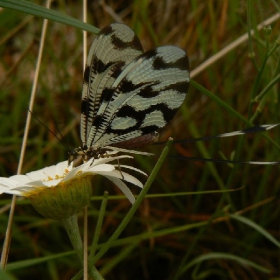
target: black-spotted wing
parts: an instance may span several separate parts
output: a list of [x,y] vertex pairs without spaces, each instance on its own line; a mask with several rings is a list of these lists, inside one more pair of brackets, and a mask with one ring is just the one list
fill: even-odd
[[82,147],[76,149],[76,153],[85,155],[84,160],[94,157],[98,157],[101,150],[107,146],[129,147],[129,142],[134,143],[132,147],[137,147],[137,141],[141,142],[155,138],[155,132],[166,125],[173,117],[185,99],[189,83],[188,57],[183,49],[173,46],[163,46],[143,53],[140,41],[129,27],[123,24],[114,23],[102,29],[96,37],[90,49],[84,74],[84,80],[82,96],[81,121],[81,132]]

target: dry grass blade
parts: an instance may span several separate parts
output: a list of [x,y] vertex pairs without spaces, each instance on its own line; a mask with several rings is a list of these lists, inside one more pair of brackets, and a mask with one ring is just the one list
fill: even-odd
[[[31,92],[29,107],[29,110],[33,111],[34,102],[37,89],[38,80],[42,57],[44,47],[44,43],[46,35],[46,32],[48,24],[48,20],[44,20],[43,23],[42,32],[38,56],[35,73],[34,80]],[[11,235],[13,223],[14,214],[16,203],[16,196],[14,195],[12,199],[11,207],[9,217],[3,248],[1,258],[1,267],[4,269],[7,263],[11,239]],[[18,165],[17,174],[21,174],[23,162],[27,144],[28,135],[30,127],[31,117],[31,113],[28,111],[22,144]],[[50,9],[51,0],[48,0],[46,7]]]

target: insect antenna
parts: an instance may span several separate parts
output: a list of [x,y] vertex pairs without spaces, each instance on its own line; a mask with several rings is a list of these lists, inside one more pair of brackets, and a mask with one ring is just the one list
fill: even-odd
[[232,160],[218,159],[200,158],[193,157],[189,157],[174,155],[170,155],[167,157],[181,160],[196,161],[204,162],[223,163],[236,164],[243,165],[247,164],[256,165],[280,165],[280,161],[262,162],[264,161],[246,161]]
[[[201,137],[195,138],[186,139],[178,140],[173,141],[173,143],[185,143],[192,142],[205,141],[214,139],[221,138],[236,136],[248,134],[253,133],[257,133],[266,131],[272,129],[277,126],[280,125],[280,123],[276,123],[278,124],[259,125],[247,128],[243,130],[240,130],[227,133],[217,134],[219,135]],[[161,145],[167,143],[165,142],[156,142],[152,145]]]
[[69,147],[65,142],[64,139],[65,141],[65,139],[60,130],[58,127],[58,126],[55,122],[55,126],[57,130],[60,137],[59,137],[47,126],[36,116],[35,115],[28,107],[28,110],[32,116],[33,116],[36,121],[37,121],[58,140],[69,153],[71,151]]
[[[186,139],[178,140],[173,141],[174,144],[179,143],[190,143],[194,142],[211,140],[213,139],[229,137],[243,135],[253,133],[257,133],[266,131],[274,128],[277,127],[280,123],[276,123],[278,124],[259,125],[247,128],[243,130],[240,130],[227,133],[224,133],[212,136],[208,136],[190,139]],[[169,155],[168,158],[172,158],[181,160],[196,161],[205,162],[222,163],[237,164],[241,165],[245,164],[258,165],[279,165],[280,161],[262,162],[264,161],[247,161],[233,160],[219,159],[201,158],[193,157],[189,157],[174,155]],[[155,145],[159,145],[164,144],[167,142],[157,142],[153,144]]]

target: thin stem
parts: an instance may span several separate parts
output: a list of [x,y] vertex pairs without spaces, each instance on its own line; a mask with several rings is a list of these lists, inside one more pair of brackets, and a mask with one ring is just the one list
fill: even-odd
[[[84,70],[86,66],[87,54],[87,32],[85,29],[83,32],[83,70]],[[83,22],[87,23],[87,0],[83,0]]]
[[82,265],[83,263],[83,245],[81,237],[79,231],[77,216],[75,215],[74,215],[70,217],[61,221],[66,231],[74,249],[81,263]]
[[104,217],[107,204],[108,198],[108,192],[104,192],[104,198],[103,198],[99,213],[94,236],[91,247],[90,251],[89,260],[91,263],[91,259],[94,257],[96,250],[97,246],[101,230]]
[[89,264],[90,266],[92,265],[104,255],[109,249],[112,245],[113,243],[119,236],[132,218],[134,214],[139,207],[150,187],[152,183],[156,177],[167,155],[172,144],[173,139],[169,137],[169,139],[157,162],[146,183],[141,192],[137,198],[135,202],[124,218],[121,223],[116,230],[112,235],[110,238],[100,250]]
[[[47,18],[43,22],[42,32],[41,37],[38,56],[33,83],[30,99],[29,105],[29,109],[32,110],[34,105],[34,103],[37,87],[38,81],[39,71],[41,64],[42,56],[48,23]],[[3,270],[7,264],[11,238],[11,234],[13,221],[14,213],[15,208],[17,199],[15,195],[13,195],[9,217],[8,223],[6,231],[5,238],[2,251],[1,260],[1,266]],[[21,174],[24,157],[26,149],[27,142],[29,130],[31,119],[31,114],[28,110],[27,116],[23,139],[20,154],[19,162],[17,170],[17,174]],[[49,8],[52,0],[48,0],[46,7]]]
[[249,56],[250,57],[252,58],[252,61],[256,68],[257,69],[259,70],[259,68],[256,62],[254,50],[253,49],[252,36],[254,33],[253,29],[252,28],[252,22],[251,17],[252,13],[252,9],[251,4],[252,6],[251,0],[247,0],[247,24],[248,32],[247,30],[248,38]]
[[84,280],[88,280],[88,245],[88,214],[87,207],[88,206],[84,207],[84,213],[83,211],[84,221],[84,237],[83,254],[83,260],[84,276]]
[[[81,265],[83,265],[83,254],[84,250],[83,248],[83,244],[79,230],[78,223],[77,215],[74,215],[70,217],[65,219],[61,221],[66,231],[74,249],[80,261]],[[103,278],[96,269],[93,265],[89,267],[89,271],[88,272],[92,279],[97,280],[103,280]]]
[[[87,280],[88,278],[88,233],[87,235],[88,231],[87,207],[85,207],[84,210],[84,255],[83,261],[84,275],[84,280]],[[83,70],[84,70],[86,65],[87,49],[87,31],[83,31]],[[83,0],[83,22],[87,23],[87,0]]]

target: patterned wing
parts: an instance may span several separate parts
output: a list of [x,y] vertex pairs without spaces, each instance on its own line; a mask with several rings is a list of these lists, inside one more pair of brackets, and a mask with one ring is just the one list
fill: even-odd
[[147,52],[137,57],[125,67],[113,83],[103,89],[102,94],[107,98],[103,98],[92,124],[87,142],[87,146],[95,149],[131,139],[152,133],[161,128],[172,119],[183,102],[187,92],[189,82],[188,59],[186,53],[180,48],[173,46],[164,46]]
[[92,126],[96,117],[100,104],[107,99],[106,94],[106,88],[110,88],[127,64],[131,62],[136,57],[143,53],[141,43],[134,33],[130,28],[123,24],[114,23],[102,29],[96,37],[90,49],[84,74],[84,80],[82,94],[81,119],[81,127],[80,133],[83,147],[87,144],[87,140]]

